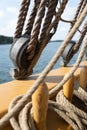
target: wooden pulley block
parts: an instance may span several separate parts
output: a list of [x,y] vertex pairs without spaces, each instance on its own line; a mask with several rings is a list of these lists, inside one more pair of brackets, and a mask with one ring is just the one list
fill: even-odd
[[9,54],[12,61],[14,65],[14,69],[11,70],[10,73],[11,74],[13,78],[20,79],[26,78],[23,76],[26,76],[27,68],[28,70],[29,63],[27,59],[27,55],[26,51],[28,44],[30,40],[30,36],[24,35],[22,36],[16,40],[17,41],[13,43],[10,50],[10,54]]
[[74,55],[73,48],[76,43],[73,41],[71,41],[66,47],[63,52],[62,56],[64,64],[65,67],[69,62],[73,56]]

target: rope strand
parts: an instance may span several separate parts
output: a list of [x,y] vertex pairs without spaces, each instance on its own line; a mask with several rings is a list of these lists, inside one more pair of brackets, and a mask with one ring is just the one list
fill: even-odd
[[17,23],[16,30],[14,34],[14,39],[17,38],[21,37],[24,24],[28,10],[30,4],[30,0],[23,0],[22,4],[21,5],[21,9],[20,9]]
[[87,47],[87,35],[86,38],[81,50],[81,51],[76,62],[71,70],[68,74],[66,74],[64,78],[54,89],[50,90],[49,95],[51,96],[53,94],[58,92],[62,87],[65,82],[71,77],[78,67],[82,59],[84,54]]
[[[75,24],[73,28],[70,32],[69,35],[68,35],[63,43],[63,44],[59,50],[57,52],[49,64],[38,78],[32,86],[30,90],[28,90],[28,91],[19,102],[10,112],[10,113],[8,112],[4,117],[0,119],[0,129],[2,129],[7,123],[10,118],[16,114],[24,107],[27,102],[27,100],[30,101],[28,100],[32,97],[31,96],[35,91],[38,87],[39,84],[40,86],[40,83],[44,80],[46,76],[52,68],[53,66],[56,62],[63,51],[68,42],[70,41],[76,31],[76,30],[80,25],[87,14],[87,4],[85,8],[84,9],[84,10],[81,15],[77,22]],[[72,74],[74,70],[75,71],[78,66],[78,64],[76,64],[75,64],[73,69],[72,67],[72,72],[69,72],[71,73],[67,76],[67,80]],[[85,47],[83,49],[86,47],[87,43],[87,38],[85,42]],[[78,63],[82,60],[80,59],[78,60],[79,61],[75,63]],[[82,50],[82,54],[84,52],[84,50]],[[82,55],[79,57],[79,58],[82,58]],[[61,83],[60,86],[61,88]],[[59,86],[58,87],[59,89]]]

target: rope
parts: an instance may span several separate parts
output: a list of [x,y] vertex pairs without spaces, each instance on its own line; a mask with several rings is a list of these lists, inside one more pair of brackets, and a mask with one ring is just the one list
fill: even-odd
[[76,62],[73,67],[68,74],[66,74],[62,81],[57,85],[54,89],[50,90],[49,95],[52,95],[58,92],[66,81],[71,77],[78,67],[84,55],[85,51],[87,47],[87,34],[86,37],[85,42],[84,42],[81,50],[78,57]]
[[78,50],[83,40],[85,35],[86,35],[87,29],[87,21],[86,21],[81,32],[80,38],[79,39],[75,45],[74,46],[73,53],[76,53]]
[[26,26],[25,33],[26,35],[27,33],[30,37],[31,33],[35,19],[37,12],[38,9],[40,4],[40,0],[35,0],[34,2],[34,6],[31,13]]
[[39,7],[40,9],[38,11],[37,15],[37,19],[34,25],[34,27],[30,41],[28,45],[27,51],[28,55],[28,60],[31,60],[33,57],[35,53],[36,56],[35,52],[36,46],[38,46],[40,44],[41,44],[40,47],[41,46],[43,41],[44,39],[45,37],[46,39],[46,32],[49,26],[50,25],[55,11],[58,0],[53,0],[55,1],[50,1],[48,8],[48,9],[45,20],[43,21],[45,21],[43,25],[43,27],[41,31],[40,38],[38,38],[40,31],[40,29],[43,16],[44,18],[45,11],[45,7],[47,3],[45,2],[47,1],[42,1],[44,2],[44,6],[43,4]]
[[[57,95],[56,100],[58,102],[50,101],[49,99],[48,104],[48,109],[50,109],[54,111],[61,117],[69,124],[71,125],[74,130],[81,130],[86,129],[87,123],[87,114],[83,111],[74,105],[76,105],[76,101],[75,103],[74,101],[75,104],[73,104],[67,100],[63,93],[62,89]],[[31,112],[32,108],[32,102],[28,102],[30,103],[27,103],[27,105],[25,105],[23,109],[18,113],[16,117],[12,117],[10,120],[11,126],[12,126],[14,130],[36,130],[34,122],[32,116],[33,113]],[[75,100],[74,97],[77,96],[81,99],[80,100],[84,101],[83,98],[86,99],[85,101],[86,105],[86,109],[87,111],[87,94],[82,88],[78,88],[80,89],[74,91],[73,100]],[[9,113],[10,111],[17,103],[23,96],[19,96],[15,98],[10,104],[9,109]],[[15,119],[17,118],[18,120]],[[84,97],[85,94],[85,98]],[[84,107],[83,105],[82,107]]]
[[76,13],[74,17],[75,21],[76,20],[80,11],[81,7],[83,4],[84,0],[80,0],[78,7],[76,11]]
[[[53,27],[55,30],[57,27],[62,14],[65,8],[67,3],[68,3],[68,0],[63,0],[58,11],[59,12],[56,12],[55,18],[51,25],[49,27],[47,31],[47,34],[49,34]],[[54,31],[54,33],[55,33],[55,32]]]
[[21,8],[20,9],[17,23],[16,30],[14,34],[14,39],[21,37],[24,24],[28,10],[30,4],[30,0],[23,0],[22,5],[21,3]]
[[[69,21],[68,21],[61,19],[62,21],[66,22],[71,23],[71,27],[69,31],[69,33],[71,29],[74,25],[77,20],[77,18],[79,18],[82,12],[87,4],[87,1],[85,0],[81,0],[79,4],[75,15],[73,20]],[[78,28],[77,30],[81,33],[79,38],[75,45],[73,47],[73,55],[79,50],[79,46],[80,47],[85,36],[87,31],[87,21],[86,21],[83,27],[82,31],[81,32]],[[73,57],[72,55],[71,58]],[[70,60],[71,60],[71,59],[70,58]],[[68,63],[68,62],[67,61],[67,63]],[[66,66],[66,65],[65,64],[65,66]]]
[[[83,130],[84,129],[85,130],[87,125],[87,116],[86,112],[85,112],[82,110],[78,108],[73,104],[72,105],[73,102],[72,103],[67,100],[65,96],[64,98],[63,91],[61,90],[58,94],[56,98],[58,104],[60,104],[63,108],[63,109],[68,117],[69,117],[69,119],[73,120],[73,124],[74,122],[73,126],[72,123],[70,124],[72,127],[73,128],[76,130]],[[81,101],[81,97],[84,96],[84,92],[85,94],[84,89],[83,91],[80,87],[78,91],[78,92],[77,91],[76,89],[73,96],[73,100],[74,100],[74,96],[76,96],[76,93],[79,93],[78,94]],[[80,90],[81,92],[80,94],[79,92]],[[86,93],[86,97],[87,99],[87,95]]]
[[[45,37],[46,39],[46,34],[47,30],[51,23],[56,9],[57,3],[58,5],[58,0],[53,0],[55,1],[51,0],[50,1],[49,5],[48,8],[48,9],[45,20],[43,21],[45,21],[43,25],[43,26],[40,37],[39,42],[39,44],[43,44],[42,43],[44,39]],[[54,6],[53,7],[53,5],[54,5]]]
[[[41,40],[40,39],[43,39],[41,38],[39,39],[39,42],[37,43],[38,45],[37,49],[36,50],[34,58],[32,59],[32,61],[30,60],[30,64],[28,68],[28,75],[38,60],[40,56],[42,51],[42,52],[44,48],[52,37],[54,33],[50,33],[50,31],[49,28],[47,28],[47,31],[45,35],[45,37],[43,41]],[[54,21],[56,21],[56,24],[53,25],[56,26],[57,23],[59,19],[59,18],[62,14],[64,10],[67,3],[68,2],[65,0],[61,3],[61,9],[60,8],[56,16],[56,19]],[[45,28],[46,27],[45,24],[43,28]],[[54,22],[50,23],[53,24]],[[43,42],[41,43],[41,41]],[[49,30],[49,33],[48,30]],[[53,29],[51,28],[51,29]],[[49,6],[50,7],[50,6]],[[48,11],[49,12],[49,11]],[[49,26],[50,27],[50,26]],[[53,27],[53,26],[52,26]],[[43,32],[44,33],[44,32]]]
[[[70,31],[74,24],[74,25],[77,19],[80,16],[81,13],[80,12],[82,12],[84,8],[82,8],[82,11],[81,8],[83,6],[85,7],[83,4],[84,4],[84,2],[85,0],[80,0],[79,4],[78,5],[77,9],[74,17],[73,20],[71,20],[69,21],[69,20],[66,20],[62,18],[60,20],[67,23],[70,23],[71,24],[71,26],[69,31]],[[81,10],[81,11],[80,10]]]
[[[69,21],[65,20],[61,18],[60,20],[64,22],[72,24],[71,25],[71,27],[69,31],[70,31],[73,26],[75,23],[77,19],[77,17],[78,19],[81,14],[87,3],[87,0],[80,0],[78,7],[76,11],[76,13],[73,20]],[[81,32],[78,28],[78,30],[81,34],[79,39],[76,44],[75,44],[73,49],[73,53],[76,53],[78,51],[81,44],[87,31],[87,21],[86,21],[82,30]]]
[[[55,33],[56,32],[59,21],[61,18],[62,13],[63,13],[67,3],[68,3],[68,0],[64,0],[61,2],[57,0],[51,1],[53,0],[47,0],[49,1],[43,0],[34,0],[34,6],[31,13],[26,26],[25,33],[23,33],[29,35],[30,39],[26,52],[27,53],[26,56],[29,63],[27,67],[22,70],[19,68],[18,68],[19,70],[17,74],[15,74],[15,78],[18,79],[22,78],[23,79],[27,77],[31,74],[31,70],[33,70],[33,68],[37,62],[43,50],[48,43],[49,41]],[[30,0],[23,0],[19,14],[17,24],[16,30],[14,36],[14,42],[15,42],[17,38],[21,37],[22,33],[22,32],[26,18],[28,10],[30,4]],[[84,2],[81,1],[79,5],[77,10],[76,15],[79,14],[79,10],[82,14],[84,8],[86,5],[86,1],[84,0]],[[56,9],[58,2],[60,3],[60,7],[57,13]],[[82,36],[81,34],[81,39],[79,43],[78,43],[80,46],[81,40],[84,38],[85,32]],[[42,19],[45,17],[44,24],[42,24]],[[72,20],[73,26],[75,23]],[[46,16],[45,14],[46,10],[47,11]],[[54,15],[55,17],[55,18],[53,17]],[[81,9],[79,8],[82,7]],[[42,30],[41,28],[42,25]]]
[[[23,109],[21,109],[23,110],[19,112],[18,117],[16,117],[15,116],[10,119],[11,126],[12,126],[14,130],[32,130],[30,129],[35,130],[36,130],[32,116],[31,107],[32,109],[32,103],[30,102],[28,103],[27,103]],[[17,102],[24,96],[19,96],[14,99],[13,100],[10,104],[9,109],[9,113],[10,111],[15,105],[16,103],[17,105]],[[17,119],[18,118],[18,121]]]
[[[2,129],[7,123],[10,118],[16,114],[26,105],[28,99],[28,101],[29,101],[31,97],[31,96],[35,91],[43,80],[44,80],[46,76],[52,68],[54,64],[55,64],[62,52],[63,52],[64,48],[71,39],[76,31],[76,30],[80,25],[83,20],[87,14],[87,4],[85,8],[84,9],[84,10],[81,15],[77,22],[75,24],[73,28],[70,32],[69,35],[68,35],[63,43],[63,44],[57,52],[53,58],[50,62],[48,66],[46,67],[42,73],[35,82],[32,86],[30,90],[26,93],[16,106],[1,119],[0,120],[0,129]],[[81,52],[83,53],[84,51],[85,46],[86,48],[87,43],[87,39],[86,37],[85,45]],[[66,77],[68,78],[64,80],[66,80],[71,76],[73,71],[71,71],[71,73]],[[75,64],[74,67],[76,67],[71,70],[74,70],[75,68],[75,71],[77,66],[78,68],[78,64]],[[81,60],[80,58],[82,58],[82,54],[81,57],[79,57],[79,61]],[[76,63],[78,63],[77,61]],[[60,85],[61,87],[61,84]]]
[[[77,18],[79,18],[81,14],[80,12],[80,10],[82,13],[83,9],[82,12],[81,10],[81,8],[83,5],[85,0],[80,0],[78,7],[76,11],[76,13],[72,22],[71,23],[71,27],[69,31],[71,30],[71,29],[74,25],[77,20]],[[84,5],[84,7],[85,7],[85,6]]]
[[80,87],[80,89],[76,90],[74,90],[75,96],[74,97],[73,104],[75,104],[75,106],[76,106],[87,113],[87,92],[85,91],[83,91],[85,90]]
[[[40,28],[41,26],[42,19],[44,17],[44,14],[45,14],[45,6],[46,6],[46,0],[43,0],[41,1],[39,9],[38,9],[38,12],[37,12],[37,19],[36,19],[36,22],[35,21],[34,27],[32,32],[32,35],[29,44],[28,44],[27,53],[29,53],[29,55],[28,55],[28,59],[32,59],[32,57],[34,56],[35,50],[36,49],[36,46],[38,41],[38,36],[39,36]],[[30,52],[30,53],[29,53]]]
[[84,0],[81,8],[80,14],[81,14],[87,4],[87,0]]

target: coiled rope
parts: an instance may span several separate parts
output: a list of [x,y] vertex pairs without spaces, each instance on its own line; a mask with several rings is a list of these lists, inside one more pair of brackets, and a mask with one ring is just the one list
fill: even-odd
[[[70,124],[73,129],[76,130],[85,130],[87,126],[87,113],[75,106],[78,103],[74,101],[74,104],[72,104],[73,102],[72,103],[68,101],[64,95],[62,90],[57,94],[56,98],[56,102],[54,101],[50,101],[49,99],[48,104],[48,109],[50,109],[54,111],[61,117],[69,124]],[[10,122],[14,130],[36,130],[32,116],[31,110],[32,106],[32,103],[30,102],[26,104],[22,110],[22,111],[19,112],[18,116],[15,117],[15,116],[10,119]],[[79,87],[79,89],[78,90],[74,90],[73,100],[75,100],[74,97],[75,96],[79,97],[80,101],[82,100],[83,102],[83,97],[87,108],[87,94],[83,89]],[[19,96],[15,98],[11,103],[9,109],[9,113],[10,111],[17,103],[23,96]],[[17,118],[18,120],[15,119]],[[82,107],[84,107],[83,105]]]
[[[40,86],[40,83],[44,80],[46,76],[52,68],[54,64],[55,64],[59,57],[62,53],[64,49],[67,44],[71,39],[76,31],[76,30],[80,25],[87,14],[87,5],[86,5],[80,17],[77,21],[74,26],[71,30],[69,34],[66,38],[62,45],[53,58],[49,64],[38,78],[35,82],[31,88],[23,97],[13,109],[11,109],[11,111],[6,114],[1,120],[0,118],[0,129],[1,129],[7,124],[8,120],[16,114],[26,105],[28,99],[28,102],[31,98],[31,96],[35,91],[38,87],[39,84]],[[59,91],[58,90],[60,86],[60,89],[64,83],[70,78],[75,71],[79,65],[79,63],[80,63],[83,56],[86,48],[87,46],[87,35],[84,43],[83,46],[83,47],[80,53],[79,58],[72,69],[72,71],[67,75],[65,77],[62,82],[58,85],[57,84],[56,90],[55,90],[54,89],[54,92],[55,94],[55,91]],[[49,95],[51,95],[53,92],[53,91],[50,91]]]

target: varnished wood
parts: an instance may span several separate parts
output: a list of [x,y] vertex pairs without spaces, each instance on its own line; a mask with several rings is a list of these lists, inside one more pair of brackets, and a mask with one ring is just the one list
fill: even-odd
[[[27,90],[31,88],[33,83],[34,83],[38,76],[39,75],[33,75],[28,78],[30,79],[24,80],[14,80],[10,82],[2,84],[0,84],[0,117],[1,117],[7,112],[9,104],[13,98],[21,94],[25,94],[27,91]],[[47,121],[47,130],[71,130],[72,128],[63,120],[58,116],[57,116],[55,112],[50,111],[48,112]],[[47,84],[49,90],[55,87],[55,85],[61,81],[66,73],[67,73],[71,70],[72,66],[68,66],[70,67],[62,67],[58,69],[53,70],[50,72],[45,80]],[[87,61],[83,61],[78,69],[75,73],[75,75],[74,75],[76,80],[78,81],[79,79],[80,72],[81,68],[84,68],[82,67],[87,66]],[[11,126],[9,126],[2,130],[11,130],[13,129],[9,127]],[[4,79],[4,76],[3,77]]]
[[40,84],[38,88],[32,96],[32,111],[33,117],[37,130],[47,130],[46,127],[46,120],[48,105],[48,101],[49,97],[48,88],[46,84],[47,83],[44,83]]
[[80,86],[84,89],[86,89],[87,85],[87,67],[85,67],[80,70],[79,82]]
[[73,94],[74,86],[74,76],[72,76],[63,86],[63,92],[65,97],[70,101],[72,101]]

